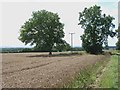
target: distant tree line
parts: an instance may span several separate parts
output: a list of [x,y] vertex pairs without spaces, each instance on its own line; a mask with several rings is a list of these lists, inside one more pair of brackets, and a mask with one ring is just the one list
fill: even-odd
[[25,48],[0,48],[0,53],[16,53],[23,52],[21,51]]
[[[19,53],[32,52],[48,52],[48,51],[43,49],[43,50],[32,48],[0,48],[0,53]],[[69,46],[61,46],[63,47],[59,46],[61,47],[53,47],[52,52],[59,52],[70,51],[71,49],[71,47]],[[85,50],[81,47],[73,47],[72,50],[75,51],[82,51]]]

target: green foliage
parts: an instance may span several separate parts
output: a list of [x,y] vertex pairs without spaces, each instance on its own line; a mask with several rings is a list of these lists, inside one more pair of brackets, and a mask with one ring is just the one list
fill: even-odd
[[117,50],[120,50],[120,23],[117,31],[116,29],[117,35],[118,40],[116,44],[117,48]]
[[120,50],[120,40],[119,38],[117,44],[116,42],[117,50]]
[[79,74],[67,85],[63,86],[65,87],[70,88],[90,88],[90,85],[95,82],[97,75],[97,73],[101,71],[102,68],[100,67],[102,67],[108,63],[109,59],[110,58],[107,59],[103,61],[96,62],[94,65],[90,65],[85,68],[81,69]]
[[82,45],[85,50],[89,53],[95,54],[102,53],[102,48],[103,48],[102,46],[104,43],[107,48],[108,44],[107,40],[108,36],[114,37],[115,36],[115,32],[113,32],[113,28],[116,26],[111,22],[115,19],[109,15],[107,17],[106,14],[101,14],[100,6],[96,6],[96,5],[94,6],[89,8],[85,8],[84,11],[79,13],[79,21],[80,21],[78,25],[81,25],[81,29],[82,28],[84,29],[84,33],[81,37],[82,41]]
[[35,51],[31,48],[0,48],[0,53],[18,53],[29,52],[33,52]]
[[85,50],[81,47],[73,47],[72,50],[75,51],[83,51]]
[[0,48],[0,53],[18,53],[22,51],[24,49],[22,48]]
[[59,21],[60,19],[57,13],[55,13],[49,12],[45,10],[40,10],[42,11],[33,12],[32,14],[32,18],[31,18],[27,21],[24,23],[25,24],[21,26],[19,40],[21,40],[24,44],[25,42],[25,46],[27,44],[34,45],[35,47],[35,49],[41,50],[43,49],[50,52],[49,54],[53,54],[51,53],[52,51],[52,49],[55,43],[56,44],[62,42],[62,38],[64,37],[64,33],[63,30],[64,24]]
[[118,88],[118,56],[117,55],[113,55],[111,58],[110,62],[107,64],[106,69],[101,78],[100,77],[100,82],[98,84],[100,88]]
[[64,51],[68,51],[72,48],[71,47],[64,39],[61,43],[58,43],[54,46],[54,50],[55,49],[60,52]]
[[20,52],[32,52],[33,51],[32,48],[25,48]]

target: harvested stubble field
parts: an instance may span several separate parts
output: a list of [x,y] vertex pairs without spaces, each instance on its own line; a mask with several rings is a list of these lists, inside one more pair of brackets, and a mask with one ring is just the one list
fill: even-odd
[[104,55],[80,55],[62,56],[45,57],[41,57],[40,53],[6,53],[2,54],[2,87],[5,88],[42,88],[46,87],[50,88],[57,87],[64,87],[62,86],[68,83],[78,74],[80,70],[87,66],[95,64],[97,62],[105,60],[107,57]]

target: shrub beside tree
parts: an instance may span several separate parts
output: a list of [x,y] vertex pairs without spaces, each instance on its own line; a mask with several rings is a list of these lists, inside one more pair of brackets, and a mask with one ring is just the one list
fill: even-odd
[[54,47],[55,50],[60,52],[65,51],[70,51],[71,50],[71,46],[64,40],[60,43],[57,43]]

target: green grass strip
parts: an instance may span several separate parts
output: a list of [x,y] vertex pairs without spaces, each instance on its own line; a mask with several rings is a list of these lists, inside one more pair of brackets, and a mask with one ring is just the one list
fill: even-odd
[[100,86],[98,87],[105,88],[118,88],[118,56],[117,55],[113,55],[111,58],[111,60],[108,64],[108,66],[107,66],[105,71],[102,76],[101,75],[100,81],[98,85]]
[[66,88],[85,88],[89,87],[89,85],[93,84],[96,79],[97,72],[98,74],[100,72],[102,68],[100,67],[103,67],[107,64],[110,59],[108,59],[98,62],[95,64],[87,67],[82,70],[80,70],[80,73],[76,76],[74,80],[72,80],[69,84],[64,86]]

